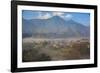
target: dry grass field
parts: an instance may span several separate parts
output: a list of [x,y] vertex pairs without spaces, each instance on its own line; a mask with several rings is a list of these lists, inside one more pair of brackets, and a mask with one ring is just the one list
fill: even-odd
[[25,38],[24,40],[23,38],[22,51],[22,58],[23,62],[29,62],[44,61],[51,61],[66,60],[72,60],[85,59],[89,59],[90,57],[90,43],[89,39],[85,38],[87,39],[77,38],[79,39],[51,39],[53,40],[49,39],[39,39]]

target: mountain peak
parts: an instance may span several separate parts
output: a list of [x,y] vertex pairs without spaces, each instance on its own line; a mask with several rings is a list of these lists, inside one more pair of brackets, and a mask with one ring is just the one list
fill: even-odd
[[57,15],[52,17],[50,18],[61,18],[61,17]]
[[63,18],[57,15],[55,16],[54,16],[50,18],[49,19],[49,20],[58,21],[65,21]]
[[24,24],[23,29],[23,34],[24,32],[30,34],[28,33],[33,34],[34,34],[34,33],[38,35],[39,33],[41,36],[48,37],[71,37],[84,36],[88,36],[89,34],[89,28],[86,27],[81,24],[80,24],[77,22],[71,19],[67,21],[65,21],[67,20],[63,18],[57,15],[55,16],[54,16],[48,19],[41,19],[43,20],[39,19],[24,21],[23,19],[23,26]]

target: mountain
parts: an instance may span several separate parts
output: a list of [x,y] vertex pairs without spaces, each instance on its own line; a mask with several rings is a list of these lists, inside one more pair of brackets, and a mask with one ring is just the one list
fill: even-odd
[[48,19],[37,19],[27,20],[23,19],[22,22],[23,37],[27,36],[40,37],[55,38],[60,38],[75,37],[89,37],[90,33],[89,28],[79,23],[74,21],[75,20],[69,19],[71,20],[65,20],[62,18],[58,16],[54,16]]

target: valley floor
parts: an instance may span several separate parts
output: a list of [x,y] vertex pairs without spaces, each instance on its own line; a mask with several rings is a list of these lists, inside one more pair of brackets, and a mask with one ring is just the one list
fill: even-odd
[[89,59],[90,57],[90,42],[89,38],[71,38],[55,39],[45,39],[41,38],[43,39],[39,38],[25,38],[23,39],[22,48],[22,58],[23,62],[28,62],[43,61],[50,61],[65,60],[70,60],[85,59]]

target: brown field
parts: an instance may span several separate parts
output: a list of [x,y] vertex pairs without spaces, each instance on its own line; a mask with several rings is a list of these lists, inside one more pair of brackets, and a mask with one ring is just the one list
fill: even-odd
[[29,62],[44,61],[50,61],[65,60],[70,60],[85,59],[89,59],[90,57],[90,40],[87,38],[77,38],[61,39],[38,39],[28,38],[24,38],[23,41],[22,49],[23,47],[22,52],[22,58],[23,62]]

